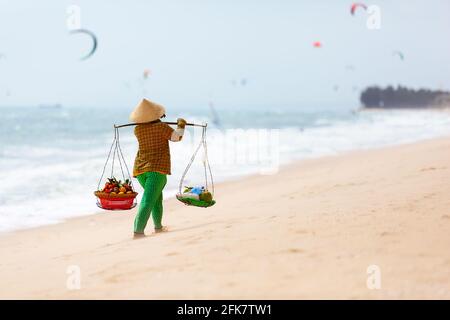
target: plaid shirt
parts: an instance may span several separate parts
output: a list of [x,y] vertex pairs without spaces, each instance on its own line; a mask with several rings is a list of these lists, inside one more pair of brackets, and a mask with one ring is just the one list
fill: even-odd
[[171,174],[170,152],[169,145],[169,140],[174,129],[162,122],[158,122],[156,123],[136,126],[134,132],[139,144],[139,149],[136,156],[133,171],[133,176],[135,177],[146,172],[157,172],[165,174]]

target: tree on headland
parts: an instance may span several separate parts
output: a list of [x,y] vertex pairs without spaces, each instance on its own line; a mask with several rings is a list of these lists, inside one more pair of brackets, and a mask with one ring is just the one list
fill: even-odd
[[397,88],[390,86],[384,89],[376,86],[372,86],[365,89],[361,94],[360,100],[364,108],[384,108],[388,109],[393,108],[421,108],[444,107],[450,107],[450,92],[439,90],[435,91],[427,89],[422,89],[416,90],[407,88],[399,85]]

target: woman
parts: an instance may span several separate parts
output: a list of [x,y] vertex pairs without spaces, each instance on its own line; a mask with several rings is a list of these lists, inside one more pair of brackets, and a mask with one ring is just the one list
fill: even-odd
[[156,232],[166,231],[162,224],[163,208],[163,197],[162,193],[167,181],[167,175],[171,174],[170,152],[168,140],[175,142],[182,140],[186,123],[185,119],[177,119],[177,130],[164,123],[159,119],[165,117],[165,108],[144,98],[130,115],[130,120],[136,123],[152,122],[149,124],[136,125],[134,132],[139,144],[139,148],[135,160],[133,171],[133,177],[136,177],[139,182],[144,189],[144,191],[134,223],[134,238],[145,237],[144,230],[151,214]]

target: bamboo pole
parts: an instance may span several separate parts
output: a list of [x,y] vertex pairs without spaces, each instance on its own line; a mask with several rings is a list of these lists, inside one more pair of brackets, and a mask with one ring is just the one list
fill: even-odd
[[[130,126],[140,125],[147,124],[157,123],[159,121],[150,121],[152,122],[136,123],[131,123],[120,125],[115,125],[114,123],[114,128],[120,128]],[[207,127],[207,123],[203,124],[186,123],[186,126],[192,126],[203,127]],[[163,123],[171,125],[177,125],[177,122],[162,122]]]

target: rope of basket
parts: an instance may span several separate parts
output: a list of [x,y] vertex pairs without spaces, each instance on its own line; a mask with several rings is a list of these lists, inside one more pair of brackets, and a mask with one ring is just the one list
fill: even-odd
[[[114,138],[109,151],[108,156],[104,165],[101,176],[99,180],[97,190],[100,190],[100,186],[106,170],[107,166],[112,154],[111,177],[114,177],[114,169],[115,161],[116,157],[117,157],[124,182],[128,178],[130,186],[134,189],[130,173],[123,154],[120,144],[120,139],[119,128],[115,126],[114,129]],[[99,200],[97,197],[97,206],[100,206]],[[124,167],[126,171],[127,175],[125,177]],[[137,204],[135,199],[133,207]]]
[[202,134],[200,142],[196,148],[194,153],[184,171],[180,180],[179,187],[179,194],[182,194],[182,189],[184,180],[190,168],[194,161],[199,150],[203,146],[204,153],[203,166],[204,167],[205,185],[206,188],[209,192],[208,173],[209,173],[211,184],[211,194],[214,198],[214,183],[211,168],[209,162],[207,151],[206,132],[206,126],[204,126],[202,130]]

